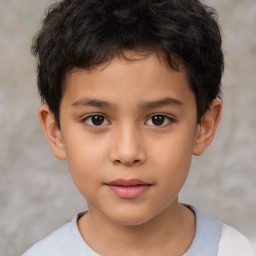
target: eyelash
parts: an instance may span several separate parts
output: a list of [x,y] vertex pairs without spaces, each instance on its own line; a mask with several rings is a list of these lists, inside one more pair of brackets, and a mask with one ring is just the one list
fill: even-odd
[[[169,125],[171,124],[169,123],[173,123],[175,122],[174,118],[171,117],[165,114],[157,113],[152,115],[147,119],[148,120],[144,123],[150,122],[148,121],[154,117],[159,117],[163,118],[163,124],[158,125],[154,125],[154,124],[148,126],[161,127],[165,127]],[[153,123],[152,120],[151,123]]]
[[[106,125],[108,124],[105,124],[104,124],[106,121],[106,119],[109,125],[109,122],[110,123],[106,117],[104,115],[95,113],[96,114],[92,114],[88,116],[87,116],[83,119],[82,120],[83,123],[87,123],[87,125],[94,127],[100,127]],[[102,118],[102,117],[104,118],[103,124],[98,125],[93,124],[91,120],[89,124],[88,121],[89,120],[93,118],[94,117],[98,117]]]
[[[167,126],[171,123],[173,123],[175,122],[174,118],[171,117],[165,114],[163,114],[157,113],[152,115],[146,120],[145,124],[149,126],[159,127],[163,127]],[[110,123],[106,117],[104,115],[95,113],[85,117],[82,121],[84,124],[84,122],[88,125],[92,127],[101,127],[110,124]],[[157,125],[156,124],[154,125],[152,121],[151,119],[151,122],[153,124],[146,124],[148,123],[150,119],[154,118],[152,117],[160,117],[164,119],[163,122],[163,124]],[[103,118],[103,122],[101,124],[97,125],[93,124],[92,118],[94,117],[98,117],[99,119],[97,120],[102,121],[102,117]],[[90,123],[87,121],[90,120]]]

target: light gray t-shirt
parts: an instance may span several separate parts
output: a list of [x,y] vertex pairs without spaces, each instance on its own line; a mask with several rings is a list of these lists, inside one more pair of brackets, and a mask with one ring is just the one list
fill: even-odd
[[[189,249],[183,256],[255,256],[246,237],[234,229],[227,225],[198,211],[193,206],[187,206],[194,211],[196,218],[196,231],[195,236]],[[101,256],[95,252],[86,244],[81,235],[78,228],[77,223],[78,218],[85,213],[77,213],[70,223],[66,224],[55,231],[42,240],[37,243],[21,256]]]

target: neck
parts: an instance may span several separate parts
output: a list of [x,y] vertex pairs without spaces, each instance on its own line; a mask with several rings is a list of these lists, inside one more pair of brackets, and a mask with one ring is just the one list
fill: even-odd
[[90,206],[88,212],[78,220],[78,227],[83,238],[92,249],[101,255],[111,256],[118,255],[162,255],[158,253],[160,252],[164,255],[181,255],[185,253],[191,245],[195,232],[195,217],[191,210],[180,204],[176,201],[162,212],[149,221],[139,225],[124,225],[116,223],[108,219],[107,217],[96,211],[90,211]]

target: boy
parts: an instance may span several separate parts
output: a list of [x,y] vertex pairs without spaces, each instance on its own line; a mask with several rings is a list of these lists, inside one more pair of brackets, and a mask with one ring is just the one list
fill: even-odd
[[111,0],[64,0],[51,7],[44,21],[43,27],[35,39],[32,50],[38,59],[38,88],[44,104],[39,109],[40,122],[53,152],[58,159],[67,159],[74,182],[87,201],[88,211],[76,214],[71,223],[65,225],[32,247],[23,256],[38,256],[101,255],[108,256],[123,255],[159,255],[248,256],[253,254],[247,239],[236,230],[199,212],[192,206],[179,204],[178,195],[188,174],[192,155],[201,155],[213,139],[221,114],[222,104],[219,98],[221,93],[220,84],[224,65],[222,52],[220,31],[213,10],[196,0],[133,0],[129,1]]

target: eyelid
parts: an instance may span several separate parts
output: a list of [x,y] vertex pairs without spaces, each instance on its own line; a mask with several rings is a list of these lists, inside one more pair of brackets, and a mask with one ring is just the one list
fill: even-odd
[[[81,120],[82,123],[86,123],[86,125],[96,128],[94,127],[102,127],[110,124],[110,121],[109,120],[104,114],[100,113],[93,113],[89,114],[83,117]],[[108,124],[104,124],[100,125],[97,126],[97,125],[90,124],[86,121],[90,118],[94,116],[100,116],[104,117],[105,120],[107,120]]]
[[[94,128],[96,127],[97,128],[103,127],[107,125],[111,124],[108,117],[105,116],[107,115],[100,113],[92,113],[85,116],[81,119],[81,122],[86,124],[86,125],[90,126]],[[150,119],[151,118],[158,115],[168,119],[168,123],[163,125],[158,125],[151,124],[149,125],[148,123],[148,126],[161,127],[165,127],[169,125],[172,123],[176,122],[175,118],[172,116],[168,114],[162,113],[155,113],[148,116],[145,122],[146,125],[147,123]],[[90,124],[86,121],[90,118],[97,115],[100,116],[101,116],[105,119],[103,124],[99,125],[96,125]],[[107,120],[107,124],[105,123]]]
[[147,118],[145,123],[147,123],[150,119],[151,118],[158,115],[168,119],[168,121],[169,119],[168,124],[163,125],[159,125],[159,126],[152,124],[154,125],[150,125],[148,126],[160,127],[158,128],[163,127],[165,127],[169,125],[171,124],[169,123],[173,123],[176,122],[175,118],[167,114],[163,113],[155,113],[153,114],[152,114]]

